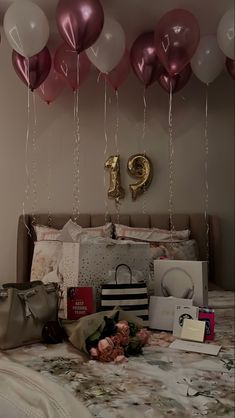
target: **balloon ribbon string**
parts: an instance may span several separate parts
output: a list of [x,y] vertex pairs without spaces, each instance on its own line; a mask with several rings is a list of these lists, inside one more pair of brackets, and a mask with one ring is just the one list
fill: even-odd
[[204,216],[205,214],[206,232],[206,253],[207,261],[209,261],[209,222],[208,217],[209,197],[209,191],[208,170],[209,150],[208,124],[208,84],[206,84],[205,101],[205,127],[204,136],[205,156],[205,209]]
[[77,58],[77,62],[76,85],[76,89],[74,92],[74,174],[73,197],[73,216],[75,223],[79,217],[80,213],[80,127],[79,104],[79,95],[80,73],[80,58],[78,53]]
[[49,138],[49,140],[47,144],[47,167],[48,173],[47,186],[48,194],[47,198],[48,202],[48,226],[51,227],[52,227],[53,223],[52,212],[51,213],[52,193],[52,169],[51,150],[52,146],[51,142],[51,138]]
[[[105,76],[104,79],[104,137],[105,141],[104,154],[104,165],[107,159],[108,142],[107,125],[107,81]],[[106,194],[106,176],[105,167],[104,170],[104,179],[103,177],[104,184],[105,202],[104,201],[105,209],[105,222],[107,222],[109,213],[108,212],[108,204]]]
[[[143,118],[142,135],[142,139],[143,153],[145,157],[146,155],[146,134],[147,116],[147,109],[146,90],[146,86],[144,86],[143,95]],[[146,214],[146,193],[145,195],[146,189],[144,184],[143,202],[142,207],[142,213],[145,214]]]
[[169,105],[168,125],[169,127],[169,208],[170,228],[171,242],[173,242],[173,233],[175,229],[174,226],[173,218],[174,208],[174,148],[173,127],[173,119],[172,106],[173,98],[172,79],[170,83]]
[[119,129],[119,93],[117,89],[115,90],[116,100],[116,119],[115,136],[115,140],[116,154],[119,155],[118,139]]
[[28,161],[29,144],[30,134],[30,91],[29,70],[29,60],[28,58],[26,62],[27,68],[27,77],[28,81],[27,96],[27,127],[26,131],[25,150],[25,168],[26,184],[24,192],[24,196],[22,204],[22,212],[24,225],[27,230],[28,235],[31,237],[31,233],[29,228],[26,222],[26,215],[25,210],[26,202],[28,203],[29,202],[30,182],[30,177]]
[[33,91],[33,127],[32,148],[33,155],[32,162],[32,219],[33,217],[32,223],[35,225],[37,222],[36,216],[37,198],[37,179],[36,181],[37,175],[37,121],[36,104],[35,91]]
[[[116,117],[115,142],[116,154],[118,157],[119,153],[118,139],[119,131],[119,109],[119,94],[118,89],[115,90],[116,102]],[[120,224],[120,199],[118,198],[119,199],[115,199],[115,203],[117,219],[117,224]]]
[[147,116],[147,107],[146,92],[146,88],[144,85],[143,96],[143,124],[142,133],[143,151],[144,155],[146,155],[146,151],[145,142],[146,134]]

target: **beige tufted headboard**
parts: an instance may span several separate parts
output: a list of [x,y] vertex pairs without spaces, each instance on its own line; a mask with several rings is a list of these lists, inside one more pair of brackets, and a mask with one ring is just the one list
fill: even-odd
[[[17,282],[24,282],[30,280],[30,275],[35,236],[34,230],[32,224],[32,215],[25,215],[25,222],[31,232],[31,237],[28,233],[24,223],[23,216],[20,216],[18,226],[17,249]],[[174,214],[174,223],[175,229],[191,229],[191,238],[197,241],[199,248],[200,260],[206,260],[207,249],[206,240],[206,224],[204,214]],[[209,277],[210,281],[220,284],[220,247],[221,243],[219,217],[210,214],[208,218],[210,227],[209,240],[210,253],[209,262]],[[158,214],[146,215],[142,214],[124,215],[120,215],[120,224],[123,224],[134,227],[156,227],[164,229],[169,229],[169,214]],[[78,222],[80,226],[87,227],[93,227],[105,224],[105,215],[100,215],[80,214]],[[53,227],[61,229],[67,221],[71,218],[71,214],[53,214]],[[41,225],[47,225],[48,221],[48,215],[44,214],[37,214],[37,223]],[[107,220],[117,224],[117,215],[109,215]]]

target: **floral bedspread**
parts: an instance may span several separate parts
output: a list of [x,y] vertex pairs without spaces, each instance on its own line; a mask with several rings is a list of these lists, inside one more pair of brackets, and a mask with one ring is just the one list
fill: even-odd
[[217,357],[169,349],[169,334],[163,333],[153,334],[149,346],[144,349],[143,356],[130,358],[128,363],[115,365],[89,361],[70,345],[66,344],[51,346],[38,345],[12,350],[0,355],[0,357],[6,357],[14,362],[20,362],[68,388],[75,396],[85,404],[93,416],[97,418],[145,418],[175,417],[179,418],[198,417],[234,417],[235,412],[234,403],[234,311],[232,307],[216,309],[216,334],[215,343],[222,345],[222,349]]

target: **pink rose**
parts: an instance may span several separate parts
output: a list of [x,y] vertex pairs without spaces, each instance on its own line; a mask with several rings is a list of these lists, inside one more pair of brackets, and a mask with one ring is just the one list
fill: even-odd
[[129,344],[129,338],[128,334],[127,336],[120,333],[117,334],[117,335],[119,339],[120,343],[120,345],[121,345],[125,346]]
[[112,359],[114,360],[117,358],[115,357],[122,356],[124,355],[124,349],[121,347],[117,347],[113,349],[112,355]]
[[150,336],[150,332],[144,328],[140,330],[137,334],[137,336],[140,340],[143,345],[146,345],[148,343]]
[[105,351],[106,352],[111,352],[113,348],[113,345],[114,347],[112,340],[110,338],[106,338],[101,340],[100,340],[98,344],[98,348],[97,346],[99,352],[101,353]]
[[117,324],[117,333],[119,333],[125,336],[129,336],[130,330],[129,331],[129,326],[127,322],[128,321],[119,321]]
[[95,348],[91,348],[89,353],[90,353],[91,358],[96,359],[98,358],[98,354],[99,354],[97,349]]
[[110,337],[110,338],[113,343],[114,347],[122,345],[121,344],[121,340],[120,338],[121,334],[117,334],[115,335]]
[[113,358],[112,351],[110,352],[104,351],[101,353],[99,353],[98,358],[99,361],[104,362],[109,362],[113,361]]
[[124,355],[120,355],[118,356],[114,359],[115,363],[123,363],[128,361],[128,360]]

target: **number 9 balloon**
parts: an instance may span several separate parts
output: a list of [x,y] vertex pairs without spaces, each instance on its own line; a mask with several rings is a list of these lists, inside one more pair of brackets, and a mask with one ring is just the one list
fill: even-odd
[[153,169],[152,164],[150,160],[146,155],[142,154],[137,154],[130,157],[128,161],[127,166],[128,174],[133,177],[139,179],[136,183],[129,186],[132,193],[132,200],[136,200],[138,196],[144,193],[149,187],[151,183],[153,175]]

